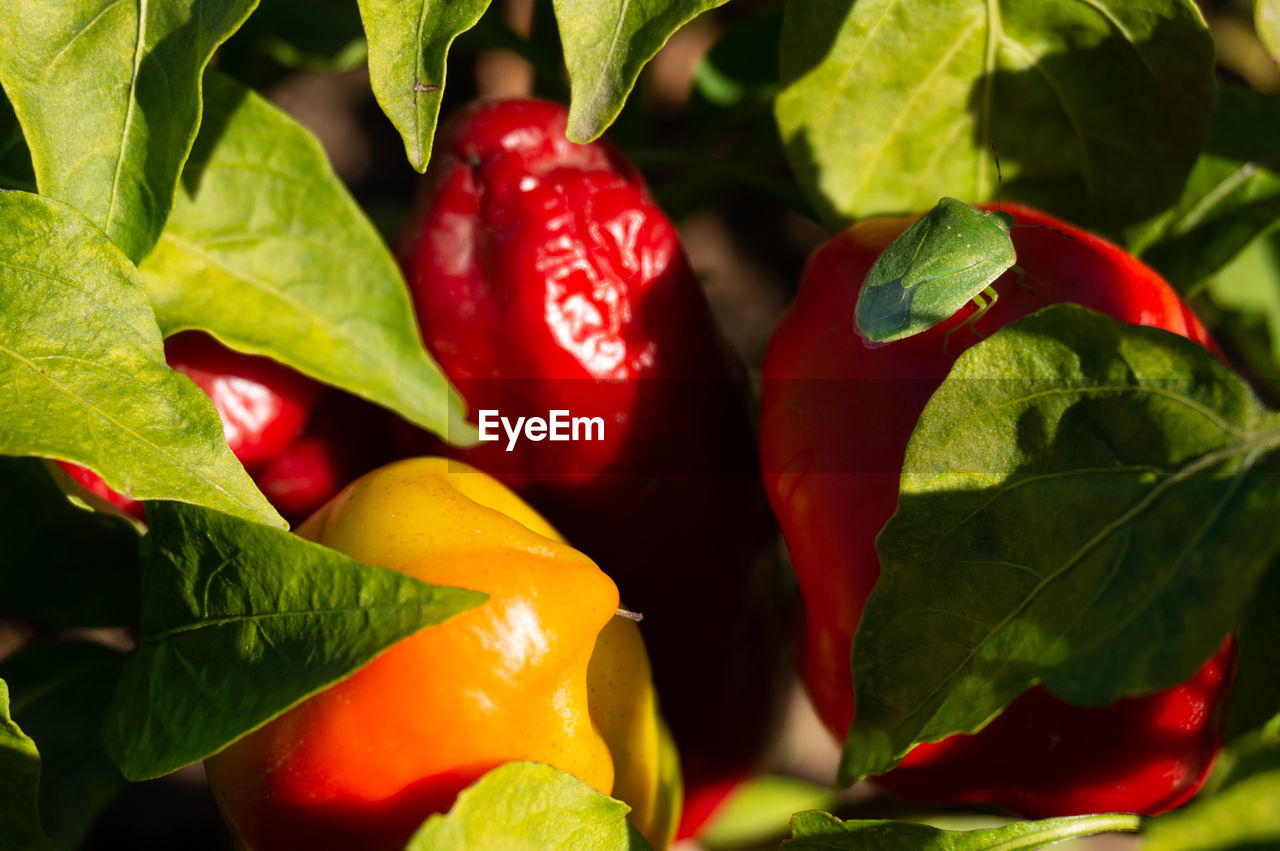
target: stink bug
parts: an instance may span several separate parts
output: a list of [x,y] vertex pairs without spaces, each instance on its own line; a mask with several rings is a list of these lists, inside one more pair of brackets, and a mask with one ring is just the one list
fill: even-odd
[[918,334],[948,319],[967,302],[974,301],[979,307],[968,323],[975,321],[994,303],[997,294],[991,284],[1015,263],[1016,256],[1010,233],[1014,217],[1003,211],[985,212],[952,198],[942,198],[939,203],[898,237],[874,262],[863,284],[855,310],[855,329],[869,343],[886,343]]

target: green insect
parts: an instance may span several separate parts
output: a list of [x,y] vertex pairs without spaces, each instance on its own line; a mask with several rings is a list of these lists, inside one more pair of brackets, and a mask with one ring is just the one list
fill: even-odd
[[942,198],[939,203],[898,237],[877,259],[866,276],[855,310],[855,328],[868,344],[883,344],[918,334],[948,319],[968,301],[976,302],[978,309],[967,322],[971,325],[995,302],[997,295],[991,284],[1015,263],[1016,256],[1011,237],[1012,215],[1004,211],[985,212],[952,198]]

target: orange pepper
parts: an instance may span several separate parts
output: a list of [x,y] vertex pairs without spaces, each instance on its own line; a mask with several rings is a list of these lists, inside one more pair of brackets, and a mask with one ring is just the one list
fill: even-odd
[[602,792],[631,796],[633,823],[658,847],[669,843],[679,805],[678,768],[655,704],[647,658],[634,623],[617,616],[617,587],[591,560],[565,544],[551,526],[501,483],[459,462],[425,457],[396,463],[359,478],[305,522],[297,533],[373,565],[395,569],[434,584],[471,588],[490,595],[482,606],[402,640],[352,676],[315,695],[207,761],[207,773],[222,811],[240,847],[264,851],[279,848],[399,849],[428,815],[448,809],[459,791],[496,766],[515,759],[545,762],[572,774]]

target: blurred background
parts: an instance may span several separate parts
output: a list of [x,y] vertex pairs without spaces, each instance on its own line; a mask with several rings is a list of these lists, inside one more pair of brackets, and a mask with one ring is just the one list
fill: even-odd
[[[735,0],[681,29],[648,66],[608,138],[644,173],[657,200],[674,219],[726,340],[755,376],[770,332],[796,292],[806,257],[826,236],[790,177],[772,116],[782,1]],[[370,90],[360,23],[354,0],[262,0],[261,7],[217,55],[215,65],[260,91],[316,133],[335,169],[388,240],[393,240],[423,179],[407,163],[400,138],[375,103]],[[837,793],[829,789],[840,750],[813,714],[799,685],[795,685],[787,722],[763,778],[731,800],[700,842],[685,842],[682,849],[774,848],[785,833],[790,812],[821,807],[844,817],[906,818],[961,829],[998,824],[1001,815],[976,809],[941,816],[885,799],[865,784]],[[496,0],[478,26],[458,39],[450,56],[441,120],[474,97],[540,96],[568,102],[552,5],[544,0]],[[1196,304],[1236,363],[1255,379],[1280,373],[1280,238],[1267,234],[1195,294]],[[232,849],[198,765],[165,778],[132,786],[106,810],[92,829],[87,849]],[[1201,2],[1217,45],[1220,76],[1265,93],[1280,94],[1280,72],[1256,38],[1250,2]],[[1138,845],[1134,838],[1109,836],[1061,846],[1092,851],[1119,851]],[[33,634],[26,625],[0,622],[0,659]],[[101,631],[91,637],[126,648],[128,637]],[[1270,382],[1256,381],[1260,393],[1272,404],[1279,402]]]

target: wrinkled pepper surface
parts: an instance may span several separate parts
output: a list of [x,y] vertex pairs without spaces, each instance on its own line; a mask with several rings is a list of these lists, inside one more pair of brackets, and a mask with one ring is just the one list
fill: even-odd
[[619,597],[614,583],[516,495],[491,478],[456,461],[424,457],[390,464],[354,481],[298,528],[298,533],[372,565],[400,570],[424,581],[482,591],[490,596],[483,605],[400,641],[355,674],[307,700],[208,760],[205,765],[214,794],[239,846],[246,849],[400,849],[428,815],[449,809],[458,792],[489,770],[512,759],[546,762],[632,804],[631,822],[658,848],[669,843],[679,809],[678,762],[657,711],[647,658],[634,623],[616,615]]
[[671,222],[656,205],[635,170],[608,143],[572,144],[565,137],[566,109],[553,103],[523,100],[475,103],[441,129],[421,198],[399,246],[426,345],[467,400],[473,416],[488,408],[512,420],[562,410],[574,417],[600,418],[602,432],[588,440],[500,439],[457,454],[517,489],[616,580],[628,607],[640,612],[661,700],[683,757],[688,803],[681,835],[691,833],[762,756],[774,728],[787,652],[791,606],[773,555],[775,528],[762,492],[742,374],[727,355]]
[[[967,331],[946,335],[969,318],[975,307],[969,303],[951,319],[919,335],[876,347],[866,347],[851,325],[860,286],[873,262],[912,219],[867,219],[827,241],[810,257],[798,297],[773,334],[765,357],[761,450],[768,494],[783,531],[805,603],[800,669],[827,729],[842,740],[856,712],[849,654],[863,605],[880,572],[874,538],[895,510],[902,460],[917,418],[959,354],[979,339]],[[1234,666],[1234,648],[1229,639],[1190,681],[1173,689],[1099,708],[1071,707],[1037,686],[1021,696],[980,733],[917,746],[881,783],[901,796],[934,802],[990,802],[1033,817],[1119,810],[1156,815],[1191,798],[1204,780],[1220,745]],[[1005,205],[1019,226],[1011,233],[1027,286],[1017,286],[1015,271],[996,281],[998,300],[975,325],[980,336],[1054,302],[1074,302],[1124,321],[1166,329],[1213,348],[1205,329],[1172,289],[1156,273],[1115,246],[1052,217],[1018,205]]]

